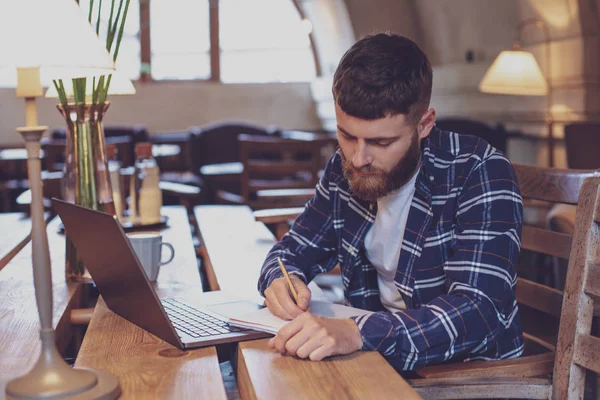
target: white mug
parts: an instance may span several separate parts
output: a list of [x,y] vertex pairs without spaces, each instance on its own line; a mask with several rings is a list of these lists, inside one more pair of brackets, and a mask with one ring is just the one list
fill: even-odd
[[[158,276],[160,266],[168,263],[172,261],[174,257],[174,247],[169,243],[162,241],[162,235],[158,232],[134,232],[126,234],[140,262],[150,281],[155,282]],[[170,249],[171,254],[167,261],[162,261],[162,247],[165,246]]]

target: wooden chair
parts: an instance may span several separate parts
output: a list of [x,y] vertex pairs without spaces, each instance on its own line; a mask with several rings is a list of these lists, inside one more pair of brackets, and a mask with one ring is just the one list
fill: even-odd
[[197,172],[206,184],[207,197],[211,203],[216,202],[216,191],[221,190],[240,194],[240,177],[242,169],[238,141],[238,135],[243,134],[266,136],[275,136],[279,133],[276,126],[265,126],[245,121],[225,121],[219,121],[200,126],[191,127],[189,131],[196,136],[193,151],[195,155],[194,166]]
[[189,131],[169,131],[157,133],[152,135],[150,140],[153,144],[159,146],[164,145],[171,147],[178,148],[178,152],[170,154],[163,154],[155,157],[161,172],[161,180],[186,184],[202,187],[202,180],[199,175],[198,170],[199,157],[196,153],[198,147],[195,142],[198,140],[198,136]]
[[242,134],[238,137],[242,166],[242,171],[240,184],[241,194],[232,193],[223,190],[217,191],[217,198],[220,203],[229,204],[244,204],[249,206],[254,210],[268,208],[278,208],[303,206],[312,196],[319,177],[319,172],[322,166],[320,157],[321,141],[302,141],[281,138],[249,135]]
[[[600,211],[600,176],[589,170],[567,170],[514,164],[523,198],[577,205],[577,221],[573,237],[566,234],[529,226],[523,226],[521,243],[522,253],[529,251],[569,259],[567,283],[564,293],[556,289],[519,277],[516,286],[516,293],[525,340],[525,351],[522,357],[514,359],[447,364],[427,367],[416,372],[424,379],[414,379],[410,382],[424,399],[506,398],[559,399],[583,398],[583,366],[600,372],[600,358],[594,355],[600,356],[600,340],[590,337],[593,301],[591,295],[600,294],[600,280],[592,276],[586,276],[600,269],[600,229],[598,222]],[[519,275],[522,270],[524,260],[520,260]]]

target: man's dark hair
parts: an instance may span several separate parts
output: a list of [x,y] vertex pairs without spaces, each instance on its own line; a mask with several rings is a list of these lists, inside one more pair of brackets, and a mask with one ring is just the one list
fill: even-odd
[[333,84],[333,93],[336,103],[345,113],[358,118],[370,120],[405,113],[411,121],[417,122],[429,106],[433,80],[431,66],[426,56],[416,43],[409,39],[399,35],[390,33],[379,33],[366,36],[355,43],[343,56],[334,75]]

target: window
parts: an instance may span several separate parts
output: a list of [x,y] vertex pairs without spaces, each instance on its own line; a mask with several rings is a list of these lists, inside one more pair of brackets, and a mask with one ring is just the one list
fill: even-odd
[[[140,44],[139,34],[140,30],[140,16],[139,1],[131,0],[129,6],[126,21],[117,59],[116,65],[116,69],[125,76],[132,80],[137,80],[140,76],[140,67],[141,63]],[[107,26],[111,9],[111,2],[105,0],[102,4],[101,13],[99,37],[103,39],[107,38]],[[80,6],[87,16],[88,14],[91,1],[79,1]],[[99,3],[93,3],[94,13],[92,16],[92,25],[95,26],[97,19],[97,8]],[[115,2],[114,14],[117,12],[117,8],[119,2]]]
[[[315,76],[315,63],[307,31],[292,0],[218,0],[213,0],[213,6],[218,13],[220,69],[217,74],[225,83],[311,81]],[[150,0],[150,17],[151,77],[155,80],[176,80],[209,79],[211,75],[210,0]]]
[[150,0],[150,7],[151,77],[156,80],[172,79],[209,79],[210,72],[209,0]]
[[219,33],[221,57],[221,80],[228,83],[239,82],[266,82],[311,81],[315,76],[315,66],[308,35],[297,10],[291,0],[219,0]]

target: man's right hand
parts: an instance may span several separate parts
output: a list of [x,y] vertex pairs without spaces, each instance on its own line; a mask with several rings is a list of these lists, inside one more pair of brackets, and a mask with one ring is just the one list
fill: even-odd
[[301,279],[293,275],[289,275],[292,281],[298,295],[298,304],[295,303],[289,289],[288,284],[284,277],[273,280],[269,287],[264,292],[266,300],[265,303],[272,314],[286,320],[291,320],[308,309],[311,296],[311,292]]

